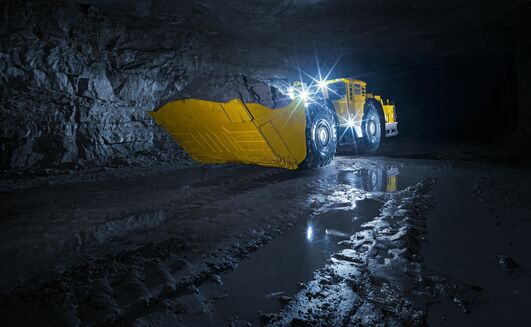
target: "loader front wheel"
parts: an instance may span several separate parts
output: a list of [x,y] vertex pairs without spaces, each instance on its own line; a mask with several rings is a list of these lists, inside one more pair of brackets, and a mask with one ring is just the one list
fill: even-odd
[[325,166],[330,163],[334,156],[336,150],[337,140],[336,124],[334,114],[328,106],[321,106],[316,104],[312,104],[306,109],[307,117],[306,136],[307,152],[305,160],[300,164],[301,168],[312,168]]

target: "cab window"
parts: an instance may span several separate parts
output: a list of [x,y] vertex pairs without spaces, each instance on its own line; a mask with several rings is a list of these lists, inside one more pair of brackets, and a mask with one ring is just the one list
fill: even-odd
[[337,83],[332,83],[327,85],[329,98],[333,101],[338,100],[344,98],[346,94],[346,90],[345,83],[341,82],[335,82]]
[[356,95],[360,95],[361,93],[361,85],[359,84],[355,84],[354,87],[354,94]]

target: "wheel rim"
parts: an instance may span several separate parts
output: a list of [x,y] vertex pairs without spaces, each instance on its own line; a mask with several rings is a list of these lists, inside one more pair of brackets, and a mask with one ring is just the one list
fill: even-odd
[[318,140],[320,144],[321,147],[326,146],[329,142],[329,134],[326,128],[324,127],[320,127],[317,132],[318,136]]
[[327,120],[321,119],[315,125],[314,130],[312,134],[313,144],[314,142],[315,147],[322,155],[326,155],[329,147],[331,143],[332,133],[331,127]]
[[374,136],[376,133],[376,125],[374,121],[375,120],[371,120],[369,123],[368,130],[369,128],[369,135]]
[[366,125],[366,132],[368,140],[371,143],[377,142],[380,131],[380,128],[378,120],[373,116],[372,116],[368,118]]

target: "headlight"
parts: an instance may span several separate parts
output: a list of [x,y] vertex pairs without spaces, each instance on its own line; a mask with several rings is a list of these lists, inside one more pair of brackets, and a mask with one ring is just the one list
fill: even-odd
[[288,95],[291,100],[295,99],[295,89],[293,87],[289,87],[288,90],[287,95],[288,93]]
[[297,99],[300,101],[298,102],[303,102],[306,108],[307,107],[308,107],[311,102],[314,102],[313,95],[304,83],[300,83],[293,86],[288,87],[287,92],[288,97],[292,100]]
[[299,96],[303,101],[308,102],[310,100],[310,96],[308,91],[306,90],[302,90],[299,92]]
[[309,92],[306,90],[301,90],[298,95],[301,100],[302,101],[304,102],[304,106],[307,108],[312,100],[312,99]]

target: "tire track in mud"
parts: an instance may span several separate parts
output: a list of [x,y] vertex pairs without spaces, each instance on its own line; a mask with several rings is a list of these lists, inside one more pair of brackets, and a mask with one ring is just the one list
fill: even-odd
[[[38,260],[45,261],[58,257],[66,258],[70,260],[74,257],[84,254],[96,252],[99,247],[112,240],[132,232],[138,232],[144,229],[155,228],[166,221],[170,215],[181,215],[191,210],[200,208],[235,191],[249,191],[270,183],[275,183],[293,177],[282,170],[270,170],[244,169],[247,167],[230,167],[226,170],[218,170],[209,177],[199,181],[199,187],[186,188],[177,194],[180,201],[176,202],[171,198],[163,202],[141,204],[141,209],[135,208],[125,213],[106,214],[105,220],[100,223],[78,231],[72,234],[60,238],[40,240],[36,243],[4,245],[2,250],[5,257],[21,258],[30,257],[39,249],[46,249],[46,253],[42,253]],[[243,172],[238,178],[234,178],[234,170]],[[102,197],[108,196],[109,189],[100,192]],[[132,183],[136,184],[140,182],[127,180],[123,184],[128,185]],[[125,185],[113,185],[114,190],[119,189]],[[9,229],[9,225],[4,225],[6,233]],[[74,218],[62,217],[65,221]],[[149,175],[146,179],[149,181],[153,178]],[[16,225],[17,230],[22,228]],[[217,181],[214,185],[212,179]],[[60,202],[56,207],[61,207]],[[100,256],[105,252],[99,252]],[[159,188],[160,184],[154,187]]]
[[[339,182],[338,174],[344,170],[353,171],[360,166],[344,160],[332,164],[324,169],[301,172],[277,170],[249,170],[235,178],[238,169],[229,167],[222,176],[214,174],[189,188],[190,193],[185,198],[164,210],[166,217],[161,224],[106,240],[114,249],[109,253],[83,259],[81,263],[47,280],[37,278],[23,282],[13,292],[0,297],[0,322],[5,324],[92,325],[149,325],[216,322],[210,302],[214,297],[203,294],[198,287],[202,285],[221,285],[219,274],[235,268],[240,260],[286,230],[289,226],[303,221],[312,213],[346,203],[363,194]],[[427,305],[447,296],[464,310],[481,299],[477,288],[437,273],[422,264],[418,251],[425,232],[425,212],[431,208],[430,188],[433,180],[424,180],[413,187],[390,194],[380,194],[374,199],[386,202],[383,212],[345,243],[349,248],[333,256],[330,264],[315,273],[314,278],[277,314],[261,315],[261,322],[277,326],[294,325],[395,325],[399,324],[424,325]],[[169,201],[149,204],[157,209]],[[271,207],[264,204],[273,199],[277,201]],[[265,200],[253,209],[257,199]],[[276,197],[267,197],[272,194],[282,194]]]
[[[279,225],[251,231],[251,237],[243,237],[239,234],[237,243],[230,241],[224,249],[218,248],[215,252],[204,255],[199,265],[194,264],[194,267],[202,266],[203,269],[199,269],[194,276],[186,276],[172,291],[160,294],[151,302],[149,307],[132,306],[122,311],[119,321],[129,324],[134,322],[138,318],[145,318],[155,313],[155,321],[160,318],[157,314],[162,310],[177,313],[164,318],[175,323],[182,322],[183,316],[208,315],[208,311],[212,310],[208,300],[200,294],[198,287],[206,282],[217,284],[221,283],[217,275],[235,268],[240,260],[247,256],[251,252],[258,250],[262,246],[268,244],[273,238],[281,234],[281,227]],[[311,180],[313,174],[303,173],[295,176],[292,172],[285,172],[279,176],[266,176],[251,185],[244,183],[238,183],[234,187],[239,189],[242,193],[230,196],[229,199],[250,193],[264,185],[270,187],[276,184],[296,179],[310,179],[302,184],[308,188],[319,185],[321,181]],[[285,215],[290,215],[288,227],[305,219],[313,209],[308,209],[295,215],[292,212],[293,207],[284,207],[285,210],[274,215],[278,217]],[[194,298],[198,301],[205,301],[199,306],[200,310],[196,312],[189,308],[189,299],[186,304],[179,301],[183,297]],[[195,212],[188,212],[186,216],[195,216]],[[200,319],[199,325],[206,322]],[[148,318],[149,325],[153,322]],[[194,325],[194,320],[189,321]],[[208,323],[213,323],[207,319]]]
[[[191,209],[199,208],[213,201],[211,200],[221,199],[225,197],[229,194],[234,194],[234,192],[243,193],[248,192],[266,185],[278,183],[289,180],[303,178],[308,175],[303,172],[297,172],[281,170],[275,170],[271,171],[267,170],[266,171],[247,176],[235,178],[230,178],[230,182],[221,182],[213,186],[208,186],[204,189],[195,190],[192,194],[181,201],[185,206],[184,208],[175,210],[174,213],[185,212]],[[196,198],[199,194],[200,198],[190,202],[187,200]],[[172,207],[177,207],[177,205],[173,205]]]
[[[221,253],[211,253],[205,256],[210,259],[203,262],[205,268],[193,278],[187,277],[185,284],[181,284],[174,292],[159,295],[151,304],[149,308],[145,307],[142,311],[137,307],[131,307],[127,310],[123,311],[120,317],[122,322],[131,323],[138,318],[149,326],[160,319],[166,322],[182,323],[185,319],[186,324],[199,325],[221,323],[211,319],[215,314],[210,302],[217,297],[205,298],[198,289],[205,282],[213,284],[219,289],[221,282],[217,275],[235,268],[240,260],[260,247],[269,243],[271,239],[281,234],[280,228],[270,228],[257,233],[253,231],[252,238],[239,237],[238,245],[230,244],[224,250],[218,249]],[[338,178],[338,171],[334,169],[324,169],[301,172],[286,172],[280,176],[267,176],[260,180],[254,185],[242,184],[233,186],[243,193],[233,195],[228,199],[249,193],[263,185],[272,186],[276,184],[299,179],[305,180],[301,183],[305,190],[305,201],[308,207],[306,211],[293,215],[293,211],[297,211],[295,207],[289,207],[283,215],[292,215],[286,228],[301,222],[321,208],[322,204],[314,199],[316,195],[333,195]],[[180,303],[179,299],[184,297],[195,298],[196,302],[203,301],[202,305],[196,304],[196,309],[189,309],[189,303]],[[187,217],[195,217],[201,208],[186,213]],[[165,314],[161,318],[160,314],[161,310],[165,312],[173,312],[169,316]],[[196,318],[188,319],[184,318],[191,316]],[[349,201],[353,200],[343,198],[342,200]],[[354,168],[358,165],[351,166],[349,168]]]
[[[269,243],[271,239],[281,234],[280,228],[270,228],[257,233],[253,232],[253,238],[240,238],[237,245],[228,243],[227,251],[223,250],[219,253],[212,253],[205,256],[211,259],[204,262],[205,268],[202,273],[196,274],[197,278],[187,279],[187,283],[167,294],[162,294],[156,298],[151,307],[141,310],[137,307],[131,307],[126,313],[122,312],[121,318],[129,324],[139,318],[149,326],[161,318],[166,322],[182,323],[184,317],[186,324],[197,325],[222,323],[211,319],[215,314],[211,305],[211,300],[215,300],[217,296],[205,298],[198,289],[205,282],[213,284],[219,289],[214,292],[221,292],[218,287],[222,284],[217,275],[235,268],[240,260],[260,247]],[[293,175],[295,172],[288,172],[281,177],[265,178],[265,184],[271,186],[275,184],[298,179],[306,180],[302,184],[306,190],[305,198],[308,209],[293,216],[293,210],[297,212],[296,207],[290,206],[283,214],[292,216],[289,220],[289,224],[285,228],[303,221],[317,210],[322,205],[310,199],[316,195],[333,192],[334,187],[329,187],[337,182],[337,171],[328,169],[320,171],[316,170],[312,173],[304,172],[299,175]],[[186,304],[173,300],[184,297],[193,298],[203,302],[199,309],[189,309],[189,299]],[[176,313],[174,314],[160,316],[160,310]],[[242,188],[244,193],[252,192],[254,188]],[[194,212],[188,215],[195,216]],[[231,197],[238,197],[238,194]]]
[[[0,321],[4,321],[8,324],[16,322],[39,323],[55,325],[66,325],[112,323],[131,323],[137,318],[163,309],[182,314],[187,312],[187,306],[180,302],[179,298],[195,293],[199,284],[214,277],[219,273],[235,267],[236,263],[248,253],[269,242],[272,237],[279,234],[286,221],[294,223],[305,218],[309,210],[300,210],[295,214],[289,200],[285,199],[288,205],[282,206],[263,222],[249,224],[246,228],[253,227],[245,233],[238,230],[218,244],[226,247],[219,247],[213,252],[208,253],[199,242],[186,235],[156,241],[139,247],[97,257],[84,259],[82,264],[73,267],[45,282],[40,276],[22,283],[9,294],[2,296],[0,303]],[[283,171],[265,171],[258,174],[250,174],[223,184],[209,187],[206,192],[198,191],[188,198],[193,198],[195,194],[200,193],[201,197],[190,203],[195,205],[197,209],[174,212],[177,216],[184,213],[188,216],[193,216],[213,199],[223,202],[255,192],[259,193],[264,187],[275,192],[285,190],[286,185],[277,185],[295,179],[299,179],[292,191],[299,192],[298,186],[312,188],[310,184],[318,184],[320,181],[311,181],[314,174],[305,172],[300,174]],[[235,193],[228,198],[226,193]]]

